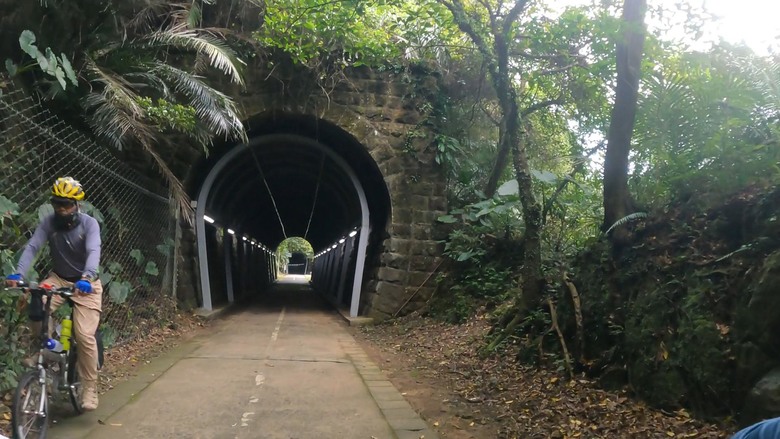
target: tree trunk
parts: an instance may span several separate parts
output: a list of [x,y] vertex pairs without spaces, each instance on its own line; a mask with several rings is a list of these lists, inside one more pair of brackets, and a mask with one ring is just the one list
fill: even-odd
[[507,166],[508,162],[510,147],[509,143],[505,141],[499,141],[496,160],[490,174],[489,179],[485,188],[485,193],[487,197],[492,197],[495,193],[498,187],[499,180]]
[[[519,195],[522,206],[525,229],[523,265],[521,269],[522,283],[522,295],[516,299],[515,310],[518,316],[538,305],[541,299],[541,207],[535,197],[530,166],[522,132],[522,115],[519,108],[516,90],[509,71],[509,56],[506,35],[498,33],[493,36],[498,70],[494,72],[493,81],[503,115],[499,132],[499,154],[504,150],[512,153],[515,176],[518,183]],[[502,158],[498,157],[497,166]]]
[[647,0],[625,0],[623,14],[623,39],[617,43],[617,81],[615,98],[608,135],[604,169],[604,220],[601,230],[606,230],[616,222],[632,212],[633,202],[627,187],[630,146],[637,109],[637,100],[645,33],[644,18],[647,7]]
[[518,136],[512,143],[513,163],[523,209],[523,215],[525,228],[524,241],[524,251],[523,266],[521,270],[522,278],[522,294],[523,308],[527,309],[535,306],[540,302],[542,289],[541,274],[541,248],[542,210],[533,191],[533,183],[526,149],[523,143],[523,138],[518,131]]
[[524,260],[521,270],[522,280],[522,293],[515,299],[513,320],[493,340],[488,346],[488,351],[494,349],[512,331],[529,309],[538,305],[541,299],[541,208],[533,192],[533,184],[528,158],[521,133],[523,115],[519,110],[517,94],[509,67],[508,39],[515,21],[528,5],[529,0],[516,0],[501,24],[496,19],[496,15],[491,17],[491,32],[494,39],[492,47],[475,29],[460,0],[438,0],[452,12],[455,21],[461,30],[469,36],[486,59],[488,66],[488,72],[500,104],[502,117],[499,127],[498,156],[486,191],[489,196],[493,194],[501,174],[506,166],[510,150],[513,155],[513,161],[525,223]]

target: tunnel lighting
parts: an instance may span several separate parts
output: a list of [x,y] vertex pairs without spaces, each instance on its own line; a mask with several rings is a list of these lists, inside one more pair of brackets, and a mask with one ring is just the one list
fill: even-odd
[[233,230],[228,228],[227,231],[229,234],[233,235],[236,233]]
[[353,237],[357,234],[357,230],[354,230],[349,233],[349,237]]
[[345,238],[341,238],[339,241],[339,243],[343,243],[345,242]]
[[203,218],[205,221],[211,224],[212,224],[216,221],[214,219],[206,215],[204,215]]
[[337,248],[337,245],[335,244],[330,248],[335,249]]

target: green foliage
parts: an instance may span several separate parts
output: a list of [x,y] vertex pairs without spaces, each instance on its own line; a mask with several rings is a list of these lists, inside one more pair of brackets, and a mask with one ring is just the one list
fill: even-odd
[[196,131],[197,118],[195,109],[191,106],[171,103],[159,97],[156,102],[152,102],[152,99],[148,97],[138,97],[138,103],[145,112],[146,116],[154,123],[165,128],[184,133],[191,133]]
[[517,278],[516,273],[522,253],[520,244],[517,239],[522,225],[516,219],[516,200],[507,201],[497,198],[489,199],[455,210],[449,214],[439,218],[439,221],[450,222],[456,227],[452,228],[446,241],[444,253],[456,263],[447,273],[439,278],[439,294],[430,309],[433,316],[451,322],[461,322],[473,315],[478,307],[495,308],[508,299],[517,291]]
[[[485,199],[483,194],[476,194],[484,199],[475,203],[465,205],[463,208],[454,209],[447,215],[439,216],[438,221],[445,223],[461,222],[467,228],[469,223],[477,223],[487,229],[509,233],[516,232],[524,226],[518,221],[520,217],[521,207],[519,200],[515,197],[497,197]],[[454,251],[449,247],[445,247],[445,254],[453,255],[449,252]]]
[[437,134],[435,138],[436,150],[436,155],[435,160],[437,164],[444,165],[451,167],[455,167],[459,166],[460,157],[463,153],[463,150],[458,140],[455,138],[441,134]]
[[255,37],[264,46],[280,50],[288,54],[294,62],[312,67],[326,60],[339,64],[340,67],[384,64],[388,58],[398,57],[397,48],[390,43],[390,35],[382,24],[387,6],[366,1],[356,0],[325,2],[314,2],[310,0],[287,0],[266,4],[263,27],[255,33]]
[[[147,288],[151,283],[152,278],[159,276],[159,269],[155,261],[148,260],[140,249],[133,249],[128,254],[135,264],[136,269],[142,269],[139,275],[129,278],[130,274],[126,267],[115,261],[109,262],[105,267],[101,267],[100,272],[100,279],[104,286],[107,286],[107,292],[113,303],[120,304],[126,303],[132,294],[141,288]],[[158,245],[159,252],[169,251],[169,243]]]
[[463,230],[457,229],[451,232],[445,244],[445,254],[457,262],[462,262],[481,257],[488,253],[483,244],[482,236],[473,234]]
[[452,277],[439,279],[439,289],[444,291],[431,306],[431,314],[436,318],[453,323],[461,323],[473,315],[479,307],[495,308],[509,298],[516,285],[512,268],[502,267],[494,262],[490,262],[489,258],[481,258],[475,257],[459,264],[456,273],[449,275]]
[[410,60],[430,59],[444,62],[448,44],[458,43],[459,36],[447,12],[442,6],[432,2],[347,0],[330,2],[318,2],[310,0],[286,0],[266,4],[263,26],[255,33],[255,37],[263,46],[286,53],[295,63],[309,67],[323,73],[333,69],[342,69],[346,67],[400,65]]
[[78,80],[71,64],[68,58],[63,52],[58,58],[48,46],[45,50],[45,54],[41,52],[35,44],[36,40],[36,36],[32,31],[24,30],[19,37],[19,43],[21,48],[34,62],[18,67],[11,59],[6,59],[5,64],[8,72],[12,77],[37,65],[42,72],[54,78],[63,91],[67,89],[67,84],[66,79],[68,79],[73,86],[78,86]]
[[307,258],[313,258],[314,252],[309,242],[303,238],[299,237],[289,237],[280,243],[276,251],[277,258],[280,260],[286,260],[294,253],[300,253],[305,254]]
[[474,314],[475,310],[478,306],[476,301],[472,298],[463,290],[456,291],[448,291],[444,298],[438,298],[431,303],[430,312],[431,316],[439,320],[451,323],[462,323]]
[[635,141],[634,171],[631,185],[641,203],[658,206],[672,199],[692,199],[701,206],[722,198],[725,194],[755,182],[777,182],[780,176],[777,122],[779,116],[776,85],[780,83],[780,70],[775,63],[729,47],[718,47],[710,53],[669,53],[651,68],[642,85]]
[[107,289],[108,294],[112,301],[120,304],[125,302],[132,290],[132,286],[127,280],[122,280],[124,268],[119,262],[110,262],[106,266],[99,269],[101,282]]
[[0,294],[0,363],[5,366],[0,372],[0,392],[3,392],[16,386],[16,377],[24,370],[21,361],[27,353],[25,344],[22,340],[21,335],[25,324],[27,320],[27,315],[19,309],[17,304],[18,296],[13,294]]
[[108,349],[114,346],[118,337],[118,332],[112,327],[107,323],[103,323],[100,325],[100,329],[102,336],[103,344],[105,349]]
[[[0,373],[0,393],[16,386],[16,377],[23,371],[21,361],[27,353],[27,345],[23,336],[27,319],[27,315],[18,303],[19,298],[18,294],[0,292],[0,364],[4,365]],[[18,256],[10,247],[24,240],[23,231],[28,229],[28,225],[37,221],[35,216],[21,214],[18,204],[0,194],[0,270],[0,277],[4,278],[5,275],[15,273]],[[28,273],[28,278],[32,279],[38,276],[34,273]]]
[[167,237],[163,244],[159,244],[155,247],[162,256],[168,257],[171,255],[174,248],[175,243],[171,237]]
[[147,261],[146,266],[145,264],[144,272],[148,275],[153,276],[157,276],[159,275],[159,271],[155,262],[153,261]]
[[[243,85],[241,74],[244,64],[228,44],[228,30],[215,27],[203,28],[202,6],[214,2],[182,0],[170,1],[147,1],[108,2],[97,7],[89,2],[53,3],[46,8],[40,8],[41,15],[29,14],[19,18],[24,27],[40,26],[39,38],[52,46],[41,53],[35,46],[35,36],[29,31],[22,32],[20,43],[23,50],[34,59],[33,63],[19,67],[8,61],[5,66],[16,73],[28,72],[20,78],[47,98],[46,105],[69,122],[89,128],[100,143],[120,149],[128,147],[137,148],[150,155],[172,189],[180,207],[187,212],[188,202],[177,178],[156,150],[157,146],[165,142],[164,134],[174,131],[183,133],[205,149],[216,135],[240,141],[247,139],[234,102],[229,96],[212,86],[206,78],[209,70],[223,72],[233,84]],[[69,88],[65,94],[66,80],[86,82],[88,87]],[[72,65],[66,56],[53,56],[61,51],[71,54]]]
[[119,279],[113,281],[110,285],[108,290],[109,296],[114,303],[121,304],[126,302],[130,294],[133,290],[132,284],[128,281],[124,280],[117,280]]

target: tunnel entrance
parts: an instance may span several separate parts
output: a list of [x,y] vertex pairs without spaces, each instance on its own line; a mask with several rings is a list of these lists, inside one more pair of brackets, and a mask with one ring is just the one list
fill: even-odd
[[360,292],[365,279],[364,273],[375,268],[381,243],[385,236],[391,209],[390,196],[382,174],[367,149],[350,134],[331,123],[310,115],[259,115],[247,121],[248,143],[222,145],[196,166],[196,175],[202,176],[197,183],[196,222],[197,246],[201,286],[201,307],[209,309],[220,303],[231,302],[262,291],[275,278],[279,268],[278,256],[273,250],[289,237],[299,237],[309,242],[314,254],[313,266],[304,268],[312,271],[312,285],[338,304],[348,304],[351,316],[357,315],[361,306]]

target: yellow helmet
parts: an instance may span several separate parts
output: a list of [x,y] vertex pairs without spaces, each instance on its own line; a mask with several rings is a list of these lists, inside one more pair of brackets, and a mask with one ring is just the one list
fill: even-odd
[[85,193],[80,183],[71,177],[59,177],[54,183],[52,187],[52,195],[58,197],[79,201],[84,199]]

